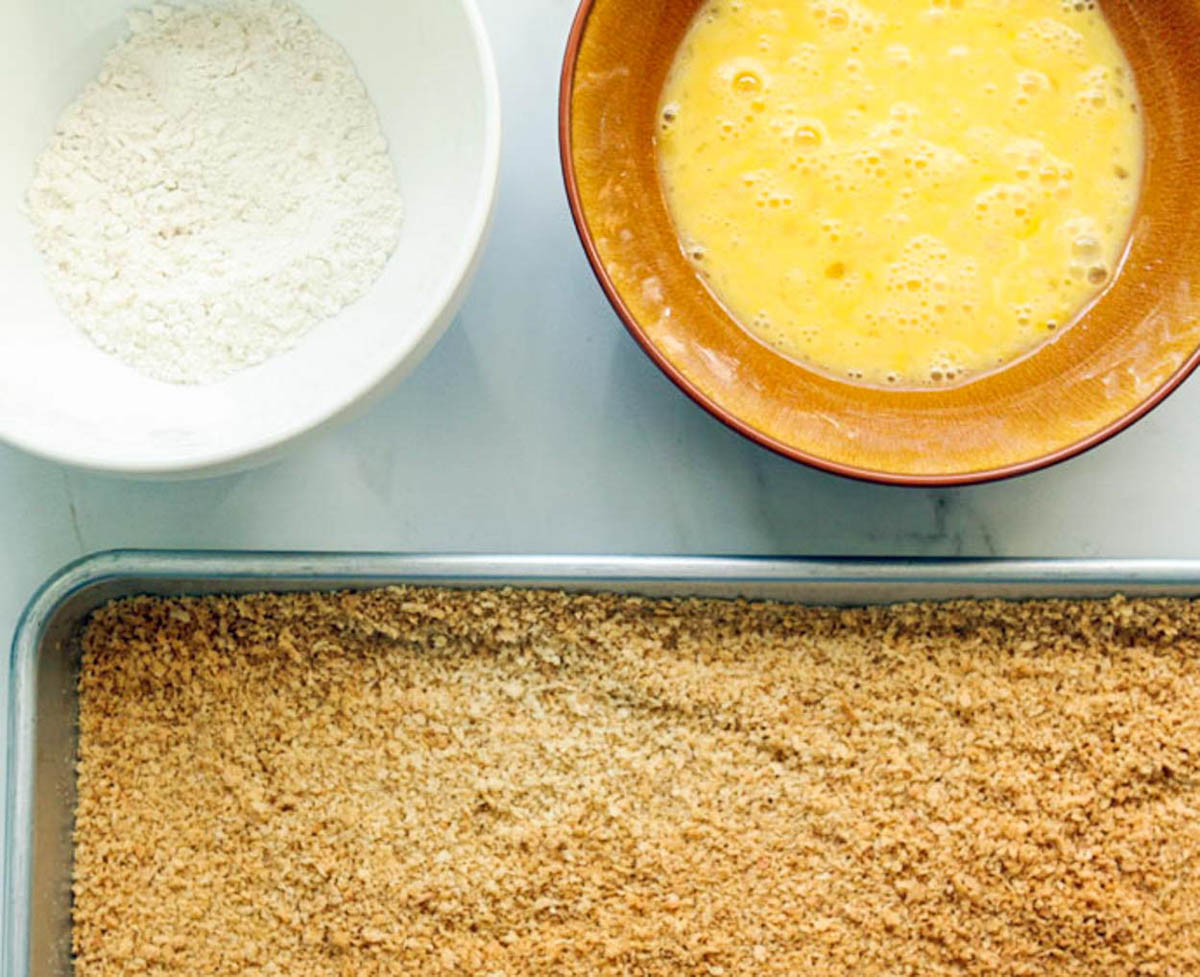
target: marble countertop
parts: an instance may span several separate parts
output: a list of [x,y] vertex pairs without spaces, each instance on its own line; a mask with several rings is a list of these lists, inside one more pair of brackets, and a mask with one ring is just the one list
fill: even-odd
[[556,137],[556,79],[575,0],[480,0],[498,59],[504,100],[505,146],[495,233],[462,316],[418,371],[374,411],[263,470],[218,479],[175,483],[133,482],[72,471],[0,447],[0,635],[8,636],[29,593],[54,569],[83,553],[116,547],[414,550],[418,551],[1032,556],[1199,556],[1200,381],[1192,380],[1155,413],[1110,443],[1056,469],[1004,483],[957,490],[905,490],[849,482],[786,462],[732,433],[692,404],[661,375],[624,332],[592,278],[569,218],[559,174]]

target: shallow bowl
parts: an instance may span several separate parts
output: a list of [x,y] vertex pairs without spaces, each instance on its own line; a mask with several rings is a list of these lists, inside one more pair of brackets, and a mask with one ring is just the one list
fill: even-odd
[[214,384],[187,386],[151,381],[100,350],[61,314],[49,292],[22,203],[38,156],[63,109],[96,73],[103,55],[125,32],[124,13],[133,0],[70,0],[52,3],[0,0],[0,84],[12,94],[4,109],[4,150],[0,157],[0,312],[0,439],[50,459],[99,470],[150,476],[206,475],[246,467],[366,406],[409,372],[445,331],[463,297],[490,223],[497,182],[500,135],[498,87],[490,48],[473,0],[300,0],[319,25],[346,48],[377,108],[395,159],[406,211],[400,242],[377,283],[365,297],[310,332],[290,351]]
[[783,455],[839,474],[894,484],[942,485],[978,482],[1020,474],[1069,458],[1114,435],[1158,405],[1200,362],[1200,180],[1200,74],[1194,52],[1200,48],[1200,6],[1178,0],[1101,0],[1101,5],[1135,71],[1144,115],[1147,158],[1141,197],[1123,267],[1102,295],[1054,338],[1013,363],[957,384],[933,389],[885,389],[839,380],[778,353],[739,326],[710,292],[681,251],[658,181],[654,144],[660,95],[671,61],[702,0],[583,0],[569,38],[560,91],[560,140],[565,181],[576,224],[595,273],[618,314],[643,349],[684,392],[730,427]]

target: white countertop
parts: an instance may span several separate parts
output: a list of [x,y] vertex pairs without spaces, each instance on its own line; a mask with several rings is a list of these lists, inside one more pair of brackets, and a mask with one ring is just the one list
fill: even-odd
[[478,279],[460,319],[417,372],[375,410],[266,469],[214,480],[162,484],[131,482],[72,471],[0,447],[0,639],[7,640],[20,609],[37,584],[61,564],[86,552],[117,547],[413,550],[417,551],[1067,556],[1199,556],[1200,377],[1189,382],[1154,414],[1105,446],[1056,469],[1004,483],[961,490],[905,490],[853,483],[787,462],[733,434],[692,404],[656,370],[620,326],[590,274],[570,221],[559,173],[556,134],[557,77],[575,0],[480,0],[498,60],[504,98],[505,148],[495,230]]

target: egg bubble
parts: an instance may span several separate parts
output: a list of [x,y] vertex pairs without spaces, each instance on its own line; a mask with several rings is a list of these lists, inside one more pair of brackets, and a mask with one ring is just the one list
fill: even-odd
[[1102,65],[1084,73],[1081,87],[1073,94],[1071,111],[1075,116],[1087,119],[1105,113],[1111,106],[1113,96],[1117,97],[1109,78],[1108,71]]
[[952,358],[943,354],[936,357],[931,364],[928,374],[930,380],[935,384],[939,383],[950,382],[956,379],[962,370],[959,364]]
[[1018,34],[1015,47],[1016,52],[1023,62],[1037,64],[1045,63],[1051,64],[1065,57],[1079,64],[1086,52],[1086,43],[1080,33],[1061,21],[1050,17],[1032,20]]
[[797,124],[792,132],[792,142],[801,149],[815,149],[825,141],[824,128],[818,121],[806,120]]
[[976,220],[992,231],[1010,231],[1019,233],[1028,229],[1032,220],[1032,197],[1028,188],[1020,183],[999,183],[975,196],[972,214]]
[[1081,233],[1072,241],[1072,253],[1076,258],[1089,259],[1097,257],[1102,253],[1102,246],[1099,238],[1090,233]]
[[1049,78],[1042,72],[1030,69],[1017,72],[1016,80],[1018,89],[1028,95],[1034,95],[1046,92],[1052,88]]
[[885,23],[884,19],[879,13],[856,0],[813,0],[809,5],[810,13],[818,26],[832,35],[845,39],[844,43],[852,43],[865,35],[872,35]]
[[722,63],[716,70],[717,77],[725,84],[734,95],[743,98],[754,98],[769,89],[771,80],[763,63],[755,57],[740,56],[732,58]]

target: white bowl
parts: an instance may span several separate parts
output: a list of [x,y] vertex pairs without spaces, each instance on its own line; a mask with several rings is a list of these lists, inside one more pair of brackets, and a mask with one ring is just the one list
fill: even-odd
[[60,311],[49,292],[23,204],[35,158],[47,142],[59,115],[98,69],[102,56],[125,32],[124,12],[135,0],[0,0],[0,90],[5,90],[0,175],[0,439],[49,459],[94,469],[146,476],[210,475],[265,461],[286,445],[340,420],[384,393],[418,363],[448,326],[462,300],[486,237],[496,193],[500,137],[500,108],[495,66],[474,0],[300,0],[305,10],[349,52],[377,108],[396,163],[406,209],[399,246],[370,294],[305,336],[292,350],[213,385],[181,386],[150,380],[95,347]]

